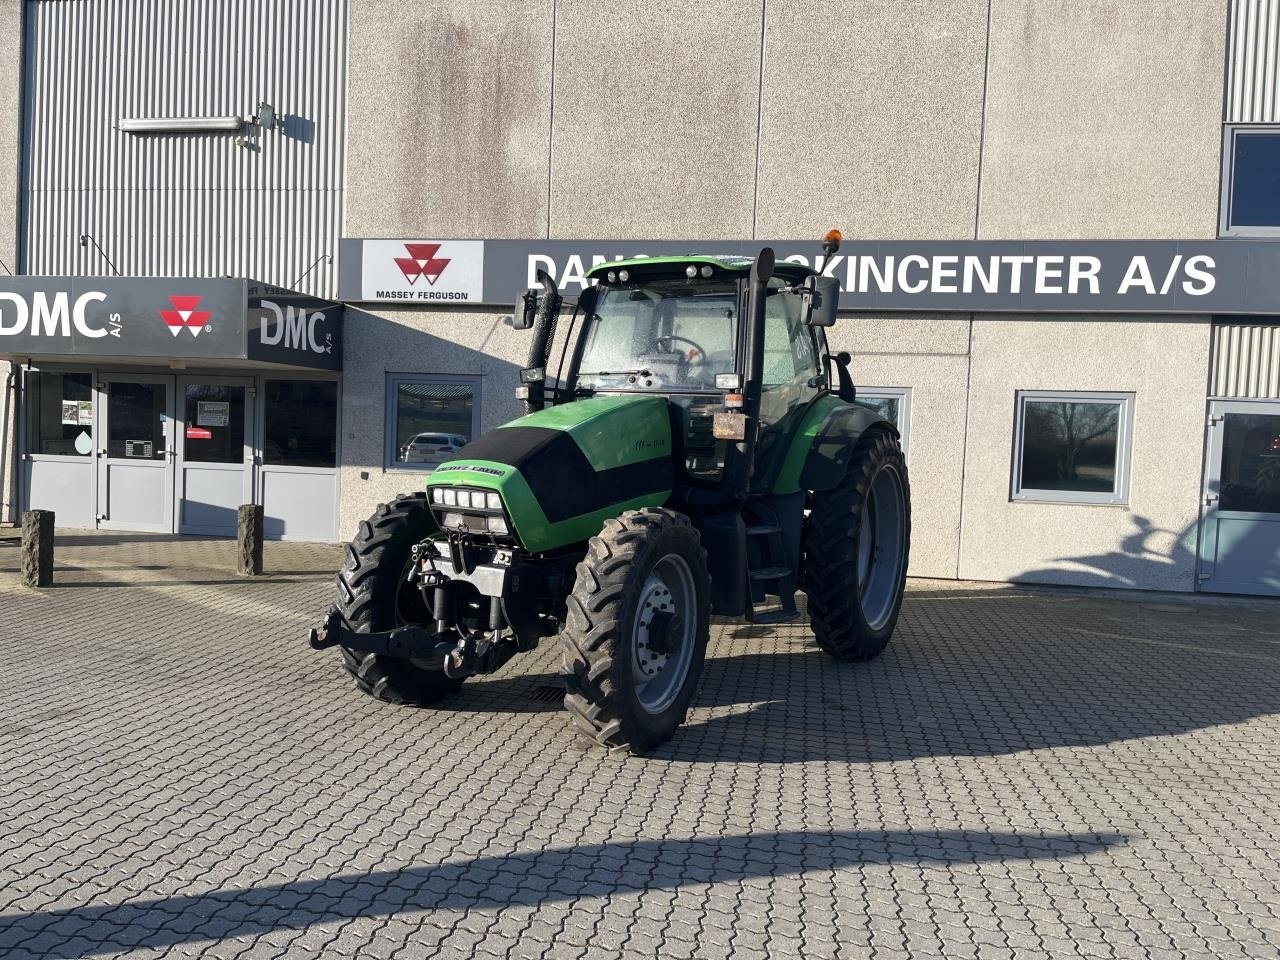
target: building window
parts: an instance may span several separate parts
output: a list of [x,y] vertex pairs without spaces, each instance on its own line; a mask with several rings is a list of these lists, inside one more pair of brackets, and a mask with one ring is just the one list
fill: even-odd
[[74,373],[28,370],[25,374],[25,393],[26,423],[24,453],[35,455],[88,457],[93,453],[94,401],[92,375],[87,372]]
[[901,444],[904,454],[909,455],[908,438],[910,425],[911,395],[911,388],[899,387],[859,387],[857,389],[857,403],[872,409],[897,427],[901,436]]
[[1222,197],[1221,233],[1225,236],[1280,236],[1280,126],[1227,126],[1224,141],[1224,171]]
[[1128,501],[1129,446],[1133,399],[1132,394],[1020,392],[1017,397],[1012,498],[1016,499],[1076,503],[1122,504]]
[[337,466],[337,383],[333,381],[315,381],[298,379],[264,380],[263,433],[263,461],[264,465],[331,469]]
[[448,459],[479,433],[479,378],[396,374],[387,376],[386,464],[390,468],[423,470]]

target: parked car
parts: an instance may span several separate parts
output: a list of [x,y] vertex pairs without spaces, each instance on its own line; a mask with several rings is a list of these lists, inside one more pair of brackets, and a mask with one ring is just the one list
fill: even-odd
[[399,449],[402,462],[417,463],[434,461],[457,452],[468,440],[459,435],[429,432],[423,432],[415,435]]

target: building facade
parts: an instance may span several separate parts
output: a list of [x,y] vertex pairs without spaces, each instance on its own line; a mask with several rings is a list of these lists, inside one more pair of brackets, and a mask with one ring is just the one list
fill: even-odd
[[[903,429],[913,483],[913,576],[1280,595],[1280,300],[1263,270],[1280,235],[1280,0],[948,0],[700,1],[677,8],[555,0],[517,7],[485,0],[429,5],[392,0],[275,0],[137,5],[118,0],[2,0],[0,50],[24,69],[0,75],[0,259],[20,276],[132,278],[148,296],[188,295],[155,279],[231,277],[293,292],[275,308],[310,315],[342,300],[340,370],[244,350],[194,356],[105,356],[1,339],[5,511],[52,504],[77,524],[215,533],[235,497],[264,499],[273,535],[342,540],[381,500],[420,486],[427,470],[460,443],[519,414],[513,390],[528,342],[504,323],[503,298],[544,265],[572,295],[592,257],[771,243],[797,250],[838,226],[871,274],[851,280],[831,346],[850,351],[861,398],[883,408]],[[123,517],[107,473],[139,467],[114,440],[150,440],[151,460],[170,464],[144,501],[170,504],[145,523]],[[242,326],[249,344],[303,329],[251,298]],[[1025,265],[1027,290],[987,287],[964,263]],[[210,441],[222,447],[219,486],[184,469]],[[1212,296],[1198,297],[1197,256],[1219,264]],[[1102,263],[1101,285],[1131,296],[1087,298],[1091,257]],[[114,438],[112,424],[138,420],[151,434]]]

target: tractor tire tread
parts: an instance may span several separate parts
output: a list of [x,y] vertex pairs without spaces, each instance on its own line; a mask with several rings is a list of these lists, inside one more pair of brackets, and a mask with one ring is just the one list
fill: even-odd
[[[338,611],[353,632],[371,632],[393,626],[384,614],[382,624],[374,623],[391,602],[390,616],[394,617],[394,598],[405,560],[399,555],[424,536],[430,522],[425,491],[398,496],[390,504],[380,504],[370,518],[360,523],[357,533],[345,551],[344,562],[337,575]],[[456,692],[462,682],[437,671],[426,670],[405,659],[345,649],[341,648],[343,667],[352,677],[357,688],[370,696],[395,705],[428,706]]]
[[[584,559],[577,566],[574,589],[566,601],[566,618],[559,635],[563,653],[566,694],[563,702],[574,726],[589,740],[612,751],[644,752],[670,736],[670,731],[655,739],[627,722],[614,676],[616,646],[623,628],[622,618],[642,586],[632,579],[632,572],[645,563],[657,536],[669,530],[682,539],[700,562],[691,565],[700,604],[709,605],[709,580],[706,570],[706,553],[687,516],[672,510],[650,506],[605,521],[599,534],[590,540]],[[697,646],[686,685],[695,685],[706,640],[705,631],[693,641]],[[681,722],[687,706],[687,697],[679,712]],[[706,622],[708,614],[704,611],[700,622]]]
[[862,506],[878,469],[889,460],[899,464],[907,507],[905,520],[903,570],[909,560],[910,534],[910,488],[902,451],[895,437],[885,429],[871,429],[857,440],[846,477],[835,488],[814,494],[812,515],[808,528],[805,564],[805,587],[811,624],[819,647],[835,659],[846,661],[867,661],[879,655],[886,648],[898,616],[896,608],[885,627],[875,632],[865,630],[860,612],[853,607],[857,600],[857,549]]

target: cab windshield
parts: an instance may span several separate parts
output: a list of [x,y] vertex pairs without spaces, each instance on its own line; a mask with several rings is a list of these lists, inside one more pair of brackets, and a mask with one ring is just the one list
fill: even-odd
[[647,282],[641,286],[604,288],[584,332],[584,346],[576,384],[586,390],[617,390],[714,391],[716,374],[733,372],[735,364],[735,335],[738,307],[738,285],[733,281],[689,283],[683,280]]

